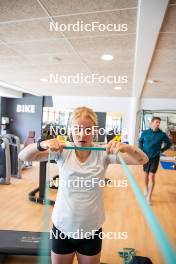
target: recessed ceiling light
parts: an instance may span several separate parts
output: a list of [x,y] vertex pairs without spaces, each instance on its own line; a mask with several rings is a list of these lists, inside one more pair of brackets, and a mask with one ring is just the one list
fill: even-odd
[[102,60],[109,61],[113,60],[113,56],[110,54],[105,54],[101,56]]
[[123,88],[121,86],[117,86],[113,88],[116,90],[121,90]]
[[48,79],[46,78],[40,78],[40,81],[44,82],[48,82]]

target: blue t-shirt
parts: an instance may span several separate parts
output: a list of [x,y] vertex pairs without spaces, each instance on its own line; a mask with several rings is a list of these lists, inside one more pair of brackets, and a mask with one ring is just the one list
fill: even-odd
[[[141,136],[139,139],[139,148],[145,152],[148,157],[149,158],[153,158],[159,156],[161,152],[163,152],[171,147],[172,144],[171,143],[167,135],[163,131],[159,129],[155,131],[150,128],[142,132]],[[164,146],[161,145],[164,144]]]

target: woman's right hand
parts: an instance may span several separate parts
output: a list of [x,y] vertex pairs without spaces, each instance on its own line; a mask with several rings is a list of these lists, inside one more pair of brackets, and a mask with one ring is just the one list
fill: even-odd
[[40,146],[45,149],[47,150],[48,149],[52,150],[50,151],[58,152],[56,151],[62,152],[65,145],[65,144],[61,142],[57,139],[55,138],[56,139],[51,139],[43,141],[40,142]]

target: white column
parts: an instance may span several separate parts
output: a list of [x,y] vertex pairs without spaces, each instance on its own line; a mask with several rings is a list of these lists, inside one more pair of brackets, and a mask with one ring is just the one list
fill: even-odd
[[132,97],[131,100],[130,104],[129,119],[129,130],[128,128],[129,142],[130,144],[134,144],[135,142],[136,125],[136,122],[137,112],[139,109],[139,107],[140,99],[136,97]]

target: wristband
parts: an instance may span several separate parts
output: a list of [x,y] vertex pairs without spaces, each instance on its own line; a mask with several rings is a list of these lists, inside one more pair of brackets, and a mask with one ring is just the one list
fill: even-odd
[[37,149],[40,151],[46,151],[46,149],[42,148],[40,144],[40,142],[44,141],[41,139],[40,138],[37,142]]

